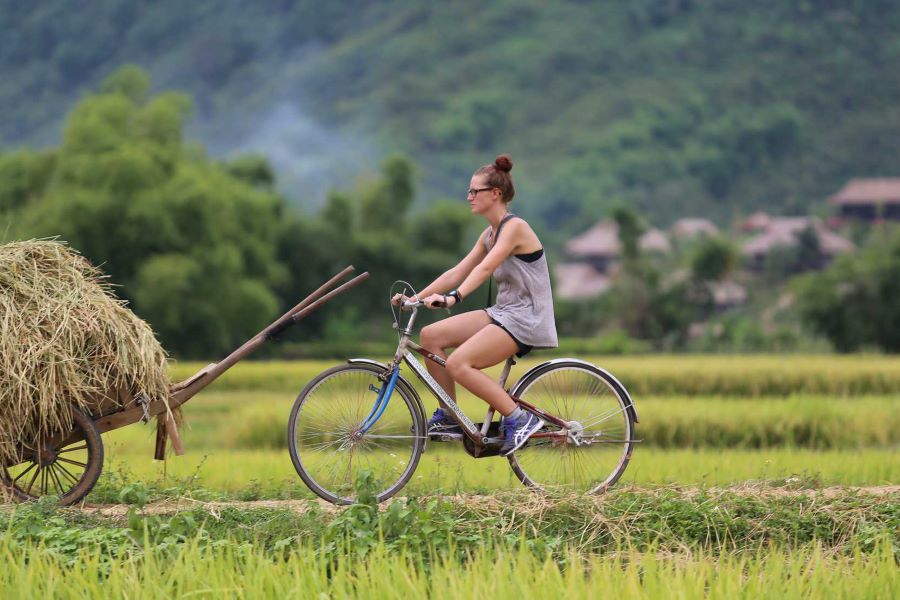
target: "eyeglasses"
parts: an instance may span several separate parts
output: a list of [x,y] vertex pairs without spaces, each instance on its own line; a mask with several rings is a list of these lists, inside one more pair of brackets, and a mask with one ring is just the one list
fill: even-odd
[[480,192],[495,189],[492,187],[486,187],[482,188],[473,188],[469,189],[467,193],[467,197],[475,196],[476,195]]

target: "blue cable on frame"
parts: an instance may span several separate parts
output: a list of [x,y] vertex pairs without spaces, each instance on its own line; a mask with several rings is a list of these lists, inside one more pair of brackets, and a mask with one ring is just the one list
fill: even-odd
[[400,369],[395,367],[387,384],[383,387],[376,402],[372,412],[363,423],[360,432],[365,433],[373,426],[382,415],[388,404],[395,387],[399,374]]

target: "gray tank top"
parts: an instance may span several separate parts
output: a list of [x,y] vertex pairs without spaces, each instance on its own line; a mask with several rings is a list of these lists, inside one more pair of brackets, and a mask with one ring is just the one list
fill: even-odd
[[[498,286],[498,292],[495,304],[486,309],[487,313],[506,328],[510,333],[522,343],[538,348],[552,348],[558,346],[554,315],[551,285],[545,251],[536,261],[528,262],[511,254],[497,268],[493,274]],[[493,247],[490,232],[483,241],[488,251]],[[502,220],[498,228],[497,238],[500,234],[503,226],[513,215]]]

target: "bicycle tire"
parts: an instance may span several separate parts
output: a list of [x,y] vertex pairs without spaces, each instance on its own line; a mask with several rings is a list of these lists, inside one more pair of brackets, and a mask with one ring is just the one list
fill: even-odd
[[386,369],[370,364],[349,364],[334,367],[323,372],[308,383],[295,400],[288,422],[288,443],[291,460],[300,478],[317,496],[335,504],[354,504],[357,500],[354,486],[362,470],[372,471],[377,502],[385,501],[402,489],[413,475],[425,446],[425,423],[420,398],[405,385],[396,385],[386,411],[370,430],[359,437],[354,437],[373,406],[383,382],[379,377]]
[[74,406],[72,411],[72,431],[67,433],[58,443],[44,446],[40,451],[26,446],[26,459],[20,464],[0,467],[0,482],[14,500],[21,501],[35,501],[44,496],[57,495],[61,506],[68,506],[78,503],[88,495],[100,477],[104,461],[104,450],[101,436],[92,418]]
[[512,395],[564,420],[577,423],[583,428],[580,438],[584,443],[576,445],[567,437],[548,437],[554,431],[563,430],[549,422],[520,449],[508,456],[509,464],[519,480],[527,486],[544,490],[559,489],[591,494],[603,493],[618,481],[629,463],[634,447],[634,411],[632,401],[623,385],[609,373],[591,364],[576,360],[557,360],[540,365],[523,377],[511,390]]

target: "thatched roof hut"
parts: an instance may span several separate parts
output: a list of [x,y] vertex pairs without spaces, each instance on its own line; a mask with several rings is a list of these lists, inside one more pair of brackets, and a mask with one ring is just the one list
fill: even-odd
[[604,257],[613,258],[618,257],[621,252],[621,244],[618,234],[618,226],[614,221],[606,220],[597,223],[585,232],[569,240],[565,245],[566,251],[571,257]]
[[681,239],[687,239],[702,236],[715,236],[719,231],[715,224],[709,219],[692,217],[694,218],[683,218],[676,221],[671,228],[671,232],[674,237]]
[[738,228],[744,232],[754,232],[764,230],[774,218],[764,212],[756,212],[740,222]]
[[652,228],[642,234],[639,240],[639,248],[645,252],[655,252],[663,254],[668,253],[671,249],[671,244],[667,236],[660,229]]
[[748,293],[746,287],[736,282],[727,279],[726,281],[714,282],[710,285],[714,304],[720,309],[743,305],[748,300]]
[[816,236],[820,252],[826,262],[838,254],[854,251],[855,246],[851,241],[827,229],[818,218],[811,217],[774,217],[760,234],[745,243],[742,248],[742,253],[751,259],[751,266],[758,269],[762,268],[766,257],[777,248],[789,248],[796,247],[799,243],[800,235],[805,231],[811,229]]
[[870,179],[852,179],[835,194],[829,198],[829,202],[837,208],[840,217],[870,221],[882,219],[900,220],[900,178],[872,178]]
[[608,291],[612,284],[611,278],[605,274],[598,272],[592,265],[585,263],[563,263],[558,265],[553,269],[554,281],[553,289],[558,298],[569,300],[577,300],[586,299],[598,296]]
[[[593,265],[596,270],[602,273],[608,273],[610,269],[618,260],[622,253],[622,244],[619,237],[619,228],[616,222],[609,220],[599,222],[585,232],[569,240],[565,246],[566,252],[571,259],[587,262]],[[652,228],[642,234],[638,242],[640,250],[648,252],[668,253],[671,249],[671,244],[667,236],[660,230]]]

